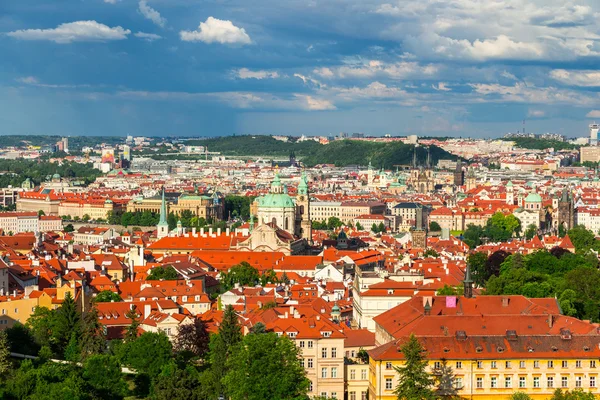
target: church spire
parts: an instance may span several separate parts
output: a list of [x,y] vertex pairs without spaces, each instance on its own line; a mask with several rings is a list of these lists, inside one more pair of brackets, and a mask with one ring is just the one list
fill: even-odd
[[463,282],[464,288],[464,297],[467,298],[472,298],[473,296],[473,281],[471,277],[471,270],[470,263],[467,263],[467,266],[465,274],[465,278]]
[[159,222],[157,225],[157,238],[160,239],[164,237],[168,236],[169,230],[167,219],[167,209],[165,197],[165,191],[163,186],[162,190],[162,194],[160,212],[160,217]]
[[164,186],[162,189],[162,195],[160,212],[160,216],[159,225],[162,224],[166,224],[167,222],[167,213],[166,208],[165,193]]

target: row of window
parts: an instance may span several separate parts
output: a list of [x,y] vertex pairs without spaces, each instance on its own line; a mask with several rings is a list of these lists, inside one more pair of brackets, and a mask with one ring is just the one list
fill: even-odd
[[[357,397],[357,393],[354,391],[350,391],[349,394],[349,400],[358,400]],[[360,400],[367,400],[367,391],[362,391],[361,394]]]
[[[511,369],[513,365],[513,361],[504,361],[504,369]],[[554,368],[555,364],[555,360],[548,360],[546,363],[547,368]],[[564,360],[560,362],[561,368],[569,368],[570,366],[568,361]],[[583,364],[582,360],[575,360],[575,368],[582,368]],[[589,360],[589,368],[596,368],[597,365],[596,360]],[[494,369],[498,368],[498,361],[490,361],[490,368]],[[463,362],[457,361],[455,364],[455,369],[463,369]],[[521,360],[519,363],[519,369],[526,369],[526,361]],[[484,361],[477,361],[477,368],[480,369],[484,368]],[[534,368],[540,368],[540,360],[534,360],[533,365]],[[442,366],[441,362],[437,361],[434,364],[434,369],[438,369]],[[393,369],[393,365],[392,362],[386,362],[386,369]]]
[[[555,377],[549,375],[546,379],[546,388],[553,388],[558,387],[555,383]],[[504,384],[501,388],[513,388],[513,378],[507,375],[504,379]],[[569,377],[563,375],[560,379],[560,388],[569,388]],[[490,377],[490,388],[500,388],[498,377]],[[476,377],[475,387],[478,389],[484,389],[484,381],[483,377]],[[385,378],[385,390],[393,390],[393,378]],[[526,377],[519,377],[518,382],[518,388],[527,388],[527,382]],[[575,388],[583,388],[583,377],[578,375],[575,379]],[[541,377],[533,377],[533,388],[541,388]],[[593,376],[589,378],[589,388],[596,388],[597,381],[596,377]],[[455,387],[460,390],[463,386],[463,382],[461,377],[457,377],[455,380]]]
[[[549,375],[546,379],[546,388],[553,388],[557,387],[555,384],[555,377]],[[569,388],[569,377],[563,375],[560,379],[560,387],[565,388]],[[508,376],[504,378],[504,388],[513,388],[513,381],[512,377]],[[498,377],[490,377],[490,388],[500,388]],[[575,387],[579,388],[583,387],[583,376],[575,376]],[[527,387],[526,377],[519,377],[518,384],[519,389]],[[541,388],[541,377],[533,377],[533,388]],[[589,378],[589,388],[596,388],[597,379],[594,375]],[[484,387],[483,377],[476,377],[476,388],[480,389]],[[457,378],[457,386],[460,378]],[[462,380],[460,383],[460,387],[462,387]]]
[[[338,377],[337,368],[338,367],[331,367],[330,369],[330,378],[336,378]],[[323,367],[322,369],[321,367],[321,378],[328,378],[328,371],[329,369],[327,367]]]
[[[300,348],[304,348],[306,344],[308,349],[309,348],[313,348],[313,341],[309,341],[305,344],[305,341],[301,341],[300,340],[299,345]],[[328,356],[328,348],[324,346],[321,350],[321,358],[327,358]],[[337,358],[337,348],[332,346],[331,351],[331,358]],[[322,333],[326,333],[328,332],[324,332]]]
[[[356,371],[355,369],[351,369],[350,372],[350,380],[355,380],[356,378]],[[361,380],[366,380],[367,378],[367,371],[366,369],[362,369],[361,372]]]

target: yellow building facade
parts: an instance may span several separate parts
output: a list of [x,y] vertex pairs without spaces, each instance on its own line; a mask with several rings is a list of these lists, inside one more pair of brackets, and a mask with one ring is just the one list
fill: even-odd
[[[465,399],[481,400],[494,399],[508,399],[515,391],[524,392],[535,400],[549,399],[556,389],[569,390],[580,389],[600,395],[598,388],[600,384],[599,378],[600,364],[597,353],[593,358],[547,358],[515,359],[499,358],[495,360],[461,359],[447,360],[448,366],[451,366],[456,377],[456,386],[459,396]],[[397,400],[394,390],[398,384],[398,374],[394,368],[404,365],[402,360],[375,360],[371,359],[369,366],[369,399],[384,400]],[[429,360],[429,368],[432,372],[441,360]]]

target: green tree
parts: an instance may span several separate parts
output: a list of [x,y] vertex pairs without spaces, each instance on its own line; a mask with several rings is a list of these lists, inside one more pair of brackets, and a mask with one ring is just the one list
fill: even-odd
[[80,339],[81,355],[82,359],[84,360],[91,356],[103,353],[106,346],[106,339],[103,325],[99,323],[98,314],[98,310],[94,307],[89,311],[87,312],[83,319],[81,341]]
[[523,392],[515,392],[510,396],[509,400],[532,400],[532,398],[530,396]]
[[531,240],[537,233],[537,226],[534,224],[529,224],[527,228],[524,235],[527,240]]
[[488,271],[486,266],[488,258],[486,254],[482,252],[475,252],[468,255],[467,262],[471,269],[472,278],[477,286],[483,286],[489,277]]
[[71,339],[74,333],[76,342],[78,335],[79,337],[81,319],[75,302],[70,292],[67,292],[61,306],[57,309],[54,321],[53,332],[53,336],[55,339],[58,346],[59,354],[66,350],[67,344],[74,339]]
[[209,387],[209,391],[213,393],[226,395],[226,388],[222,381],[228,370],[227,365],[227,361],[236,345],[241,342],[242,338],[241,328],[238,321],[238,318],[232,306],[230,305],[225,308],[222,321],[218,333],[210,337],[209,352],[210,367],[205,376],[205,385]]
[[0,331],[0,382],[2,379],[2,377],[6,376],[11,367],[9,342],[7,333],[4,331]]
[[594,234],[583,226],[582,225],[578,225],[568,231],[568,235],[575,248],[577,252],[586,252],[592,249],[598,250],[599,246]]
[[234,287],[237,284],[244,286],[257,284],[260,280],[259,271],[244,260],[241,263],[230,268],[229,272],[222,273],[221,284],[224,290],[227,291]]
[[145,373],[151,377],[155,377],[160,373],[162,366],[172,361],[172,346],[167,336],[163,333],[145,332],[133,341],[125,342],[119,349],[119,357],[122,362],[140,373]]
[[429,225],[429,230],[432,231],[437,232],[442,230],[441,226],[435,221],[431,221]]
[[91,217],[87,214],[84,214],[82,218],[83,223],[84,222],[86,222],[90,221]]
[[66,346],[64,352],[64,359],[73,363],[81,361],[81,352],[78,337],[76,332],[72,332],[69,341]]
[[34,311],[27,320],[26,326],[31,332],[34,339],[39,346],[51,346],[55,344],[54,336],[53,332],[55,323],[55,312],[52,311],[45,307],[35,307]]
[[441,365],[433,370],[433,374],[435,377],[435,387],[436,385],[435,394],[437,399],[459,399],[458,391],[455,385],[455,375],[453,370],[448,364],[446,359],[442,359]]
[[425,355],[425,351],[419,341],[412,333],[410,337],[400,348],[404,358],[404,365],[394,368],[398,374],[398,384],[395,390],[398,400],[431,400],[435,399],[435,394],[431,388],[434,383],[434,381],[428,373],[427,368],[428,363]]
[[168,265],[169,266],[159,266],[151,269],[151,271],[146,280],[178,280],[178,274],[176,270],[172,266]]
[[126,318],[130,320],[131,322],[127,327],[124,334],[124,338],[125,342],[134,341],[138,336],[138,331],[140,324],[140,316],[135,308],[131,308],[126,314]]
[[556,389],[553,395],[549,400],[595,400],[597,397],[593,393],[589,392],[585,392],[581,389],[576,389],[571,391],[567,390],[564,392],[560,389]]
[[278,281],[277,275],[273,269],[270,269],[263,272],[260,277],[260,283],[263,287],[264,286],[269,283],[277,283]]
[[189,365],[184,369],[179,369],[173,364],[169,364],[164,366],[160,374],[154,379],[152,389],[152,399],[157,400],[198,400],[203,399],[216,398],[215,394],[207,392],[202,384],[201,379],[196,369]]
[[73,232],[75,230],[73,224],[70,223],[68,224],[64,227],[64,231],[68,233]]
[[105,290],[100,292],[93,298],[94,303],[109,302],[121,302],[122,300],[121,296],[117,293],[113,292],[109,290]]
[[91,388],[96,398],[103,399],[113,400],[121,399],[126,396],[128,392],[126,383],[121,372],[121,366],[115,357],[107,355],[93,355],[86,359],[83,365],[83,377]]
[[327,229],[332,230],[339,228],[343,226],[343,222],[338,218],[333,216],[331,217],[329,217],[327,221]]
[[38,212],[38,217],[44,216],[46,215],[44,211],[40,209]]
[[386,232],[386,228],[383,222],[380,222],[378,226],[378,230],[380,233],[384,233]]
[[359,231],[363,231],[364,229],[362,225],[358,222],[356,224],[356,230]]
[[464,293],[464,286],[461,285],[457,286],[450,286],[446,284],[445,284],[443,288],[437,291],[437,295],[442,296],[462,296]]
[[482,243],[481,239],[484,235],[483,228],[479,226],[473,224],[469,224],[463,234],[463,239],[464,243],[468,245],[472,250],[478,246]]
[[379,228],[377,224],[373,223],[371,227],[371,232],[375,233],[379,233]]
[[223,380],[228,393],[232,400],[293,399],[298,399],[306,396],[309,384],[304,368],[299,363],[299,350],[291,340],[286,337],[279,337],[274,333],[266,333],[264,334],[252,334],[246,335],[241,343],[236,347],[227,362],[228,371]]

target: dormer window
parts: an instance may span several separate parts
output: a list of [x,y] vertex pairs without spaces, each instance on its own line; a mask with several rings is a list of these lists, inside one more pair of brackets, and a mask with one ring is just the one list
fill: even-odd
[[331,332],[327,332],[329,331],[325,332],[322,332],[322,336],[325,337],[329,337],[331,336]]
[[289,332],[288,331],[287,336],[291,338],[295,338],[297,334],[297,332]]

